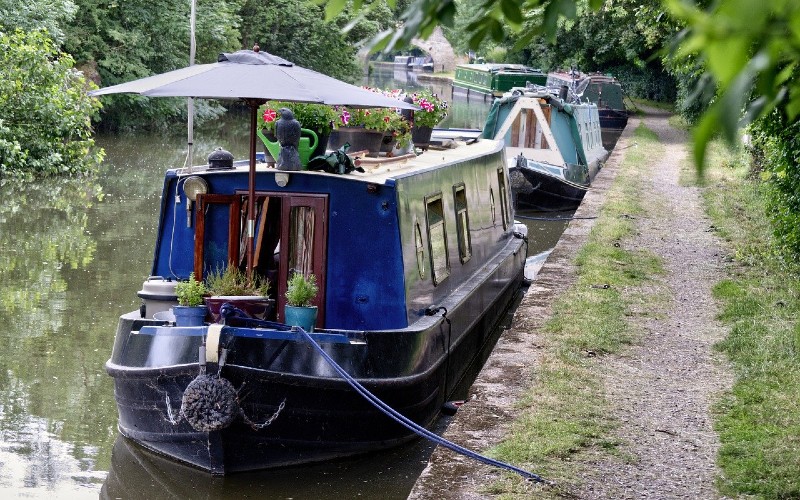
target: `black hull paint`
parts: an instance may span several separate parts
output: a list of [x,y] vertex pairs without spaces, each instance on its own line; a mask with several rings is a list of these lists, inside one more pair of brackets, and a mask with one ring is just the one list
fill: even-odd
[[[578,185],[557,177],[551,176],[530,168],[513,167],[510,171],[514,205],[517,210],[544,211],[571,211],[577,209],[589,187]],[[514,185],[524,184],[524,188],[514,189]],[[515,180],[515,176],[522,176],[524,180],[519,179]]]
[[[269,426],[256,431],[239,418],[228,428],[212,432],[196,432],[184,419],[172,424],[170,416],[177,421],[183,391],[199,372],[198,363],[161,367],[130,367],[114,362],[114,358],[124,358],[124,348],[116,349],[106,369],[114,377],[120,432],[146,448],[215,474],[270,468],[327,460],[397,445],[414,438],[414,434],[373,407],[327,368],[310,346],[296,344],[279,348],[280,356],[264,348],[262,359],[247,343],[254,339],[236,339],[242,343],[238,353],[235,342],[228,363],[220,373],[237,388],[243,414],[254,423],[266,422],[285,400],[285,407]],[[492,327],[498,323],[519,289],[525,256],[522,247],[517,247],[494,272],[484,277],[476,291],[449,308],[452,329],[438,317],[424,331],[366,332],[367,344],[371,350],[360,357],[353,357],[346,347],[338,356],[351,359],[346,371],[358,374],[360,383],[390,406],[420,425],[429,426],[438,416],[439,410],[490,339]],[[299,373],[288,371],[286,362],[306,350]],[[260,362],[283,369],[265,370],[251,367]],[[407,346],[417,349],[416,357],[408,357]],[[124,320],[117,337],[125,334]],[[363,376],[369,373],[380,374],[376,377]],[[386,366],[374,366],[384,360]],[[236,361],[251,363],[247,367]]]

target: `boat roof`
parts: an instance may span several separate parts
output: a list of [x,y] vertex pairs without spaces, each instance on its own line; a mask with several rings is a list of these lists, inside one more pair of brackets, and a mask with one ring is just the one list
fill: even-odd
[[[383,157],[360,157],[354,154],[356,165],[364,169],[363,173],[356,171],[345,174],[335,174],[322,171],[287,171],[277,170],[265,163],[256,163],[256,172],[284,172],[290,175],[304,175],[346,177],[353,180],[377,184],[385,184],[391,180],[405,177],[451,164],[463,162],[499,151],[503,148],[503,142],[491,139],[472,139],[465,141],[454,140],[449,143],[454,147],[439,149],[430,149],[417,156],[412,153],[391,158]],[[190,170],[185,168],[172,170],[179,176],[195,174],[214,175],[224,175],[237,172],[244,173],[249,170],[249,163],[246,159],[234,163],[233,169],[220,170],[216,169],[209,169],[207,165],[195,167]]]
[[456,67],[479,71],[490,72],[510,72],[533,73],[543,73],[540,69],[528,67],[521,64],[499,63],[474,63],[470,64],[461,64]]

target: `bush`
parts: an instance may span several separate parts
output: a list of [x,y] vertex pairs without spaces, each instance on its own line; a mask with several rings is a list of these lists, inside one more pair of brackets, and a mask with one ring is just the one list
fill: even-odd
[[787,121],[777,110],[752,126],[755,157],[763,163],[757,166],[763,171],[762,176],[767,186],[767,211],[777,240],[783,254],[787,257],[794,259],[800,258],[800,122],[787,127]]
[[50,37],[41,31],[31,32],[16,30],[11,33],[0,33],[0,175],[33,173],[43,175],[70,174],[92,171],[103,158],[103,150],[95,146],[92,136],[91,118],[96,117],[101,105],[97,100],[87,96],[86,91],[95,87],[73,68],[74,62],[70,56],[58,51]]

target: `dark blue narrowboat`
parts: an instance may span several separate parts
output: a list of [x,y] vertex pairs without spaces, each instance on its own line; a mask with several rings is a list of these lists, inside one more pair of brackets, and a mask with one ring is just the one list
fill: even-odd
[[[310,338],[354,379],[395,410],[421,426],[431,425],[521,285],[525,256],[525,227],[514,223],[507,162],[502,141],[482,140],[450,149],[384,161],[363,162],[364,172],[280,171],[258,162],[255,171],[255,190],[249,190],[247,161],[168,170],[164,177],[156,245],[150,276],[139,294],[144,300],[141,309],[120,316],[113,351],[105,368],[114,379],[120,433],[149,449],[215,474],[319,461],[396,445],[415,435],[374,407],[350,386],[302,333],[283,324],[287,280],[292,273],[315,274],[320,289],[315,301],[319,313]],[[248,319],[235,309],[216,323],[207,321],[200,326],[176,326],[167,311],[176,304],[174,286],[193,273],[198,280],[223,266],[245,266],[244,247],[253,239],[252,272],[271,281],[275,305],[266,321]],[[208,416],[202,421],[188,417],[201,411],[186,389],[204,378],[213,382],[203,397]]]

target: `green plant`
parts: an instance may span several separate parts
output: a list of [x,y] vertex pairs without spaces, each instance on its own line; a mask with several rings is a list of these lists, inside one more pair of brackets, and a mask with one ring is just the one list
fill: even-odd
[[208,290],[211,295],[220,296],[268,296],[270,285],[269,280],[260,276],[254,274],[252,279],[248,279],[247,274],[235,266],[229,266],[224,270],[218,269],[209,273],[205,281]]
[[391,132],[397,130],[400,126],[402,118],[395,108],[366,108],[352,109],[342,108],[338,110],[336,125],[340,127],[346,126],[353,127],[363,127],[367,129],[383,132]]
[[204,283],[195,279],[194,273],[191,273],[189,277],[188,281],[178,283],[175,289],[178,302],[182,306],[195,306],[202,305],[204,296],[208,293]]
[[327,105],[321,104],[277,101],[273,101],[261,106],[259,111],[262,118],[262,128],[266,129],[271,132],[274,132],[275,121],[280,118],[279,111],[282,107],[292,110],[294,116],[300,123],[302,128],[310,129],[321,135],[329,134],[333,128],[338,116],[332,107]]
[[318,288],[315,275],[311,274],[307,277],[301,273],[295,272],[287,282],[287,290],[285,294],[288,305],[298,307],[306,307],[311,305],[318,292]]
[[414,124],[419,127],[424,126],[433,128],[447,116],[448,112],[448,103],[440,98],[438,95],[426,89],[410,94],[414,104],[421,108],[414,112]]

